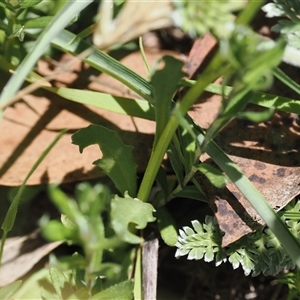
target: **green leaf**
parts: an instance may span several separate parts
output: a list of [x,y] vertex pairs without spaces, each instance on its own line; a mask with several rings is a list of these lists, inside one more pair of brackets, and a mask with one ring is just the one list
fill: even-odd
[[[24,280],[22,286],[16,291],[14,295],[10,300],[15,299],[42,299],[41,292],[41,283],[42,281],[46,283],[49,287],[50,282],[49,275],[49,269],[45,267],[43,269],[37,270],[32,274],[28,276],[26,276],[26,280]],[[52,297],[51,300],[56,298]]]
[[180,154],[176,147],[175,147],[172,142],[169,146],[169,148],[167,151],[168,157],[172,166],[172,168],[174,171],[176,175],[178,181],[181,187],[184,186],[184,167],[181,162],[180,155]]
[[182,154],[184,158],[185,172],[188,173],[192,168],[197,160],[200,153],[200,151],[198,156],[197,153],[197,144],[195,140],[194,136],[192,136],[188,130],[192,129],[193,131],[193,127],[194,126],[189,123],[185,125],[189,127],[187,131],[187,129],[180,127],[178,128],[180,144]]
[[280,34],[283,38],[284,37],[288,44],[287,44],[282,60],[285,62],[298,67],[300,66],[299,56],[300,42],[300,34],[299,36],[300,28],[300,21],[299,16],[300,12],[299,1],[297,0],[282,0],[280,1],[273,1],[276,3],[269,3],[262,7],[262,9],[266,14],[267,17],[285,17],[282,19],[277,21],[277,23],[270,29],[273,31]]
[[76,237],[73,230],[66,228],[63,224],[56,220],[53,220],[41,228],[41,233],[43,237],[49,241],[58,241],[71,240],[71,239],[74,241]]
[[132,233],[129,228],[130,225],[134,225],[135,229],[144,229],[148,222],[152,222],[155,221],[155,217],[153,217],[153,213],[155,210],[151,204],[142,202],[136,198],[132,198],[126,193],[124,199],[116,195],[113,199],[111,203],[111,223],[113,228],[120,239],[129,243],[137,244],[142,242],[142,238],[139,237]]
[[96,294],[91,297],[91,300],[106,300],[110,299],[121,300],[132,300],[133,298],[133,294],[134,282],[132,281],[123,281],[104,290]]
[[198,170],[205,175],[212,184],[218,188],[222,188],[226,186],[226,184],[228,181],[227,177],[221,172],[212,166],[204,163],[202,163],[198,166]]
[[50,185],[48,188],[49,195],[54,204],[56,205],[61,213],[65,215],[73,222],[77,224],[83,223],[84,222],[83,217],[80,211],[79,212],[78,204],[72,199],[71,199],[55,185]]
[[63,272],[56,268],[50,268],[49,272],[51,281],[56,292],[60,297],[61,299],[65,299],[65,296],[71,294],[72,292],[72,288],[66,277]]
[[18,0],[19,6],[22,8],[28,8],[38,4],[39,3],[43,1],[44,0]]
[[13,24],[12,28],[11,26],[9,26],[7,27],[6,34],[8,38],[12,38],[16,37],[22,42],[24,39],[25,34],[24,31],[24,26],[23,26],[19,24]]
[[239,267],[241,258],[240,257],[239,253],[235,252],[234,252],[229,256],[228,261],[232,264],[233,268],[233,269],[237,269]]
[[90,299],[90,296],[86,288],[82,288],[80,289],[79,289],[68,297],[67,299],[71,300],[75,300]]
[[21,279],[5,286],[1,288],[0,289],[0,299],[7,300],[12,299],[13,296],[16,291],[21,287],[22,283]]
[[244,270],[245,276],[248,276],[254,268],[255,267],[254,264],[248,255],[245,255],[241,261],[241,264]]
[[105,186],[101,184],[97,184],[93,187],[89,182],[82,182],[76,186],[75,193],[77,201],[81,211],[84,215],[92,217],[97,216],[102,212],[109,209],[109,203],[111,196],[109,189]]
[[173,247],[175,246],[177,241],[178,235],[175,222],[174,220],[170,214],[165,207],[161,207],[156,210],[157,221],[161,237],[167,245]]
[[214,254],[213,247],[207,247],[204,257],[204,261],[206,262],[210,262],[214,260]]
[[92,2],[92,0],[86,0],[84,1],[71,1],[66,3],[54,17],[52,22],[48,24],[44,31],[40,34],[33,47],[32,46],[32,51],[28,54],[18,67],[6,85],[6,88],[2,92],[0,98],[0,104],[7,103],[10,99],[19,89],[23,83],[25,79],[36,63],[37,61],[47,48],[52,40],[61,32],[64,27],[68,25],[69,21],[78,13],[82,10]]
[[[87,63],[94,68],[116,79],[134,91],[143,98],[151,102],[153,101],[152,88],[148,81],[130,69],[126,67],[119,62],[103,52],[99,50],[95,50],[87,57],[83,61]],[[82,40],[76,38],[76,35],[66,30],[62,30],[59,34],[52,42],[52,45],[64,52],[71,53],[74,55],[79,55],[83,51],[94,46]]]
[[182,228],[179,232],[178,240],[176,244],[177,250],[175,254],[177,258],[184,255],[188,255],[187,260],[197,259],[198,260],[204,258],[205,261],[212,261],[214,257],[215,252],[217,252],[216,259],[216,264],[219,264],[226,259],[225,254],[221,246],[222,235],[215,219],[210,216],[206,216],[205,220],[205,224],[202,225],[199,221],[196,220],[192,221],[193,228],[186,226]]
[[84,270],[87,266],[87,260],[82,256],[76,252],[71,256],[70,255],[66,256],[61,256],[58,258],[52,259],[55,261],[51,264],[54,265],[59,265],[60,270],[67,271],[72,270],[72,276],[75,284],[77,288],[79,288],[84,286],[83,281],[84,275],[83,277]]
[[161,167],[158,172],[156,177],[156,181],[161,189],[163,195],[163,199],[164,203],[166,202],[169,195],[169,186],[167,177],[166,172],[163,168],[164,167]]
[[[277,67],[273,69],[273,75],[276,77],[287,86],[293,90],[300,95],[300,85],[296,82],[280,69],[280,68]],[[287,98],[285,102],[288,102],[289,98],[288,100]]]
[[206,196],[195,186],[193,185],[187,185],[189,186],[185,186],[182,190],[175,194],[176,197],[193,199],[195,200],[204,201],[202,202],[207,202]]
[[91,105],[122,114],[128,115],[151,120],[155,120],[155,115],[153,107],[147,101],[139,99],[132,99],[114,96],[109,94],[86,90],[74,89],[70,88],[66,88],[46,87],[45,85],[44,89],[49,90],[66,99],[79,103]]
[[61,300],[60,296],[56,293],[53,289],[49,290],[42,286],[40,287],[41,291],[41,298],[47,300]]
[[246,119],[250,121],[258,123],[267,121],[268,120],[271,118],[275,110],[272,108],[259,112],[249,111],[240,112],[237,114],[237,118],[242,119]]
[[[279,110],[287,112],[300,114],[300,101],[298,100],[265,93],[258,92],[254,92],[252,98],[251,96],[250,102],[268,108],[272,107]],[[300,95],[300,86],[295,83],[276,67],[273,72],[276,77],[298,93]],[[231,86],[226,86],[223,90],[221,85],[213,84],[209,84],[205,90],[212,93],[221,95],[228,96],[232,90]],[[195,81],[190,80],[184,82],[184,85],[191,86],[195,85]]]
[[51,16],[44,16],[36,18],[32,19],[29,19],[29,20],[25,22],[24,26],[25,31],[27,29],[40,28],[44,28],[52,21],[53,17]]
[[154,102],[155,107],[156,111],[156,132],[155,139],[157,140],[160,136],[169,118],[171,106],[171,102],[174,94],[178,88],[178,84],[180,80],[186,73],[182,72],[183,62],[178,60],[173,57],[169,56],[165,56],[161,59],[164,63],[164,68],[155,72],[151,79],[151,84],[153,88]]
[[2,7],[11,11],[14,12],[15,10],[14,6],[9,3],[5,0],[0,0],[0,7]]
[[86,128],[81,129],[72,136],[72,140],[73,144],[78,145],[81,153],[88,145],[98,144],[104,157],[92,163],[101,168],[104,173],[109,176],[121,193],[124,194],[127,190],[131,196],[136,196],[137,183],[136,170],[137,166],[134,161],[132,152],[133,146],[126,146],[119,137],[117,133],[99,125],[91,125]]
[[268,3],[262,7],[262,10],[266,13],[266,17],[268,18],[284,16],[284,11],[282,7],[281,7],[279,3],[278,4],[272,3]]

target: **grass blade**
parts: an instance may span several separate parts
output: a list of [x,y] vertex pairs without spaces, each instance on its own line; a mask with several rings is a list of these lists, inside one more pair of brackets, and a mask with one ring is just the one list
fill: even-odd
[[[300,246],[296,239],[289,230],[265,199],[253,185],[250,181],[230,159],[217,145],[213,140],[207,145],[206,152],[214,161],[226,174],[229,178],[237,187],[258,213],[268,226],[273,232],[292,259],[297,266],[300,267]],[[202,143],[204,137],[200,134],[198,137],[199,142]]]
[[32,50],[25,58],[22,62],[18,67],[15,72],[6,85],[0,97],[0,104],[3,104],[9,100],[19,89],[24,81],[26,77],[32,69],[37,61],[40,57],[45,51],[53,39],[68,24],[76,14],[77,14],[92,2],[92,0],[87,0],[85,1],[69,1],[52,20],[45,29],[42,34],[38,37]]
[[[251,103],[259,105],[263,107],[269,108],[273,108],[290,113],[300,114],[300,100],[288,98],[276,95],[254,91],[252,96],[250,100]],[[228,96],[232,90],[232,87],[228,86],[223,87],[217,84],[209,84],[205,89],[205,91],[220,95]],[[180,81],[185,86],[193,86],[195,83],[195,81],[191,80]],[[300,88],[299,91],[300,93]]]
[[[149,82],[108,55],[103,52],[99,50],[95,50],[90,54],[86,58],[82,60],[87,63],[91,66],[98,70],[111,76],[121,82],[134,91],[139,95],[145,99],[151,102],[153,101],[152,89]],[[92,45],[80,39],[75,39],[77,36],[68,31],[64,30],[52,41],[52,45],[62,51],[71,53],[71,54],[76,55],[93,46]]]

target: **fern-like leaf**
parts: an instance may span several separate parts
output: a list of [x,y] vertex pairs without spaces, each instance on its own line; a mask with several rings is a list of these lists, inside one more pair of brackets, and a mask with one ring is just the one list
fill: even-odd
[[[221,246],[222,234],[215,218],[207,216],[203,225],[197,220],[192,221],[192,228],[187,226],[180,230],[178,240],[176,244],[177,250],[175,256],[177,257],[188,255],[187,259],[191,260],[196,259],[196,260],[203,259],[207,262],[215,261],[216,267],[227,260],[232,264],[233,269],[237,269],[238,267],[242,267],[246,276],[250,274],[256,276],[262,273],[266,276],[278,274],[283,268],[288,269],[293,269],[295,265],[277,238],[269,228],[262,228],[242,238],[224,249]],[[278,213],[289,229],[300,243],[300,225],[299,221],[300,213],[300,200],[298,201],[293,201],[288,205],[282,211]]]

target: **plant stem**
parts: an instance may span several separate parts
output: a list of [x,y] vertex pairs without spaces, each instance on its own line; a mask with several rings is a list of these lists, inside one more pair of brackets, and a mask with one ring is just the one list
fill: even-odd
[[165,153],[170,142],[179,124],[179,120],[176,116],[179,112],[181,115],[185,115],[189,109],[204,91],[207,85],[214,81],[221,76],[227,73],[228,66],[222,67],[222,62],[218,53],[211,62],[207,68],[199,78],[196,83],[186,94],[183,98],[182,101],[177,103],[164,130],[163,131],[156,145],[153,149],[138,193],[138,198],[142,201],[147,201],[149,195],[157,173]]
[[[161,163],[166,152],[169,144],[179,124],[179,122],[176,116],[179,113],[184,116],[197,99],[201,96],[207,86],[221,76],[228,74],[232,71],[232,67],[224,64],[219,53],[217,53],[213,58],[205,70],[199,77],[195,85],[186,93],[181,102],[177,103],[166,126],[157,142],[152,150],[151,156],[148,163],[137,197],[142,201],[147,201]],[[249,1],[245,9],[241,12],[236,21],[236,24],[248,24],[252,19],[264,1],[262,0],[257,0],[253,1]]]
[[250,0],[247,5],[245,9],[244,8],[238,16],[235,22],[237,24],[249,24],[255,16],[257,12],[261,9],[262,5],[267,1],[264,0]]

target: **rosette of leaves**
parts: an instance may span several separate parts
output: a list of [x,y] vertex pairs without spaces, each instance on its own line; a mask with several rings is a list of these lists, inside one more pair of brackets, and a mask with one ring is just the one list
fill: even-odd
[[[216,266],[228,260],[232,265],[234,269],[242,267],[246,276],[250,274],[256,276],[262,273],[264,276],[278,274],[283,268],[292,270],[295,266],[291,259],[276,237],[269,228],[264,227],[244,237],[225,248],[221,248],[222,233],[218,226],[216,219],[210,216],[207,216],[203,225],[197,220],[192,221],[193,228],[186,226],[179,230],[179,236],[176,244],[177,250],[174,256],[178,257],[188,255],[187,259],[191,260],[195,259],[197,260],[204,259],[206,262],[215,261]],[[288,228],[295,237],[300,241],[300,201],[293,200],[284,210],[278,213],[285,222]]]
[[219,37],[224,36],[225,31],[224,25],[228,23],[232,23],[234,19],[233,12],[239,10],[243,8],[246,3],[242,1],[223,0],[219,1],[172,1],[176,8],[176,11],[174,12],[172,17],[175,25],[179,27],[184,31],[188,33],[193,37],[198,36],[210,31],[214,34]]

